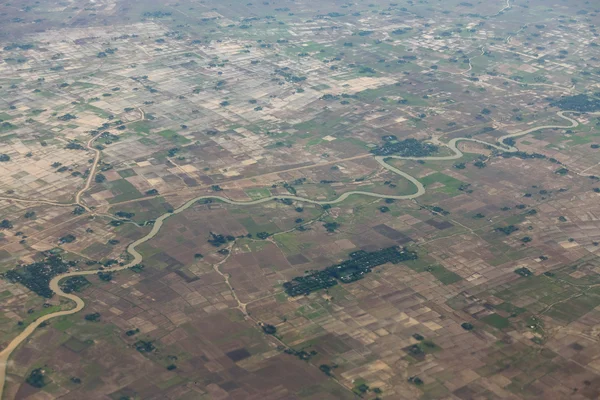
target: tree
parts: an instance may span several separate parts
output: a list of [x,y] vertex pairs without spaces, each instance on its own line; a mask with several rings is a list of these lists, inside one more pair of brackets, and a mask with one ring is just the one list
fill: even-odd
[[0,154],[0,162],[7,162],[11,160],[9,159],[11,159],[9,155],[5,154]]
[[336,222],[326,222],[328,223],[324,223],[323,227],[324,226],[328,232],[335,232],[335,230],[339,228],[340,224]]
[[329,376],[331,376],[331,369],[332,369],[329,365],[325,364],[323,364],[319,366],[319,369],[324,373]]
[[32,371],[26,379],[26,382],[30,385],[36,388],[40,388],[44,387],[47,383],[45,380],[45,371],[41,368],[37,368]]
[[361,393],[367,393],[365,392],[369,391],[369,386],[367,384],[363,383],[362,383],[355,388]]
[[125,219],[130,219],[134,217],[135,215],[135,213],[123,211],[119,211],[115,213],[115,216]]
[[514,272],[524,277],[529,277],[533,275],[533,274],[528,268],[524,267],[523,267],[515,270]]
[[74,115],[68,113],[58,117],[59,120],[63,121],[67,121],[78,118]]
[[141,341],[136,342],[135,345],[136,350],[137,350],[142,353],[146,352],[147,353],[153,352],[156,348],[153,344],[152,342],[140,340]]
[[519,228],[514,226],[515,225],[508,225],[510,226],[496,228],[496,231],[501,232],[508,236],[509,235],[514,232],[519,230]]
[[97,274],[100,280],[101,279],[103,281],[108,282],[112,280],[112,273],[110,272],[105,272],[99,271]]
[[263,240],[268,238],[271,235],[267,232],[260,232],[255,235],[260,239],[264,239]]
[[415,376],[408,378],[408,380],[409,382],[414,384],[418,386],[420,386],[424,384],[424,382],[419,377]]
[[465,322],[461,324],[461,326],[462,328],[468,331],[470,331],[474,329],[474,327],[471,323],[467,322]]
[[100,313],[96,312],[97,313],[86,314],[84,318],[85,320],[93,322],[98,322],[100,319]]
[[94,179],[96,183],[103,183],[106,179],[106,178],[103,174],[99,173],[95,176],[95,178]]
[[273,335],[277,332],[277,330],[275,326],[268,324],[263,324],[262,327],[262,329],[266,334]]
[[62,244],[66,243],[70,243],[76,240],[76,238],[75,236],[71,234],[67,234],[59,239],[59,242]]
[[13,224],[7,219],[5,219],[0,222],[0,229],[11,229],[13,228]]
[[80,206],[76,206],[73,211],[72,213],[75,215],[80,215],[84,213],[85,213],[85,208],[84,208]]
[[513,138],[505,138],[502,143],[508,146],[513,146],[517,143],[516,142]]

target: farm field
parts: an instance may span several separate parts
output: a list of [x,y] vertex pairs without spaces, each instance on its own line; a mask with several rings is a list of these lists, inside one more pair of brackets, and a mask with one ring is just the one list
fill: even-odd
[[586,1],[552,2],[548,0],[324,2],[275,0],[256,2],[96,0],[44,1],[17,0],[0,4],[0,399],[272,399],[320,400],[353,399],[558,399],[593,400],[600,397],[600,68],[599,5]]

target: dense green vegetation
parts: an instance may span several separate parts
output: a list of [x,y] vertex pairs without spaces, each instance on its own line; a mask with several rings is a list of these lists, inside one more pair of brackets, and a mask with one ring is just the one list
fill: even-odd
[[432,144],[423,142],[413,138],[409,138],[401,141],[392,140],[388,140],[382,145],[372,150],[370,152],[378,156],[397,155],[407,157],[425,157],[435,153],[438,151],[438,147]]
[[551,103],[550,105],[556,107],[560,108],[564,110],[569,110],[581,112],[594,112],[600,110],[600,99],[583,94],[578,94],[580,95],[562,97],[562,98],[558,100]]
[[76,240],[76,238],[75,236],[71,234],[67,234],[59,239],[59,242],[63,244],[66,243],[70,243]]
[[140,332],[139,328],[134,329],[130,330],[129,330],[125,332],[126,336],[133,336],[138,333]]
[[323,364],[319,366],[319,369],[328,376],[331,376],[332,374],[332,369],[336,367],[334,366],[330,366],[326,364]]
[[409,377],[408,380],[409,382],[414,384],[418,386],[421,386],[425,383],[420,378],[416,376],[411,376],[413,377]]
[[30,43],[11,43],[11,44],[4,47],[3,50],[5,51],[9,51],[17,49],[24,50],[29,50],[35,48],[35,45]]
[[84,208],[80,206],[76,206],[72,212],[75,215],[81,215],[85,213],[85,209]]
[[461,324],[461,327],[466,330],[469,331],[474,329],[474,327],[471,323],[465,322]]
[[60,274],[67,272],[69,268],[75,266],[77,262],[71,261],[67,262],[57,255],[50,255],[42,261],[15,268],[6,272],[3,277],[14,283],[20,283],[37,294],[43,297],[48,298],[52,297],[54,293],[49,287],[49,283],[51,279]]
[[217,234],[210,232],[211,238],[207,240],[209,243],[216,247],[220,247],[222,245],[226,244],[227,242],[234,241],[235,237],[231,235],[227,235]]
[[105,272],[99,271],[97,274],[100,280],[107,282],[110,282],[112,279],[112,272]]
[[496,231],[501,232],[508,236],[509,235],[514,232],[519,230],[519,228],[518,228],[513,225],[509,225],[509,226],[497,228]]
[[450,212],[438,206],[423,205],[422,208],[432,211],[434,213],[440,214],[445,216],[450,214]]
[[28,377],[26,378],[26,382],[30,385],[36,388],[40,388],[44,387],[47,383],[45,380],[45,373],[43,369],[42,368],[39,368],[32,370]]
[[129,269],[134,272],[136,273],[140,273],[144,270],[145,266],[146,265],[140,264],[136,264],[129,268]]
[[86,314],[84,318],[85,320],[93,322],[97,322],[99,321],[101,316],[100,313],[96,312],[97,313]]
[[127,212],[123,211],[119,211],[115,213],[115,216],[125,219],[130,219],[134,217],[135,215],[135,213]]
[[140,340],[134,344],[136,350],[142,353],[148,353],[153,352],[156,348],[153,344],[153,343],[148,341]]
[[73,276],[65,279],[59,284],[63,292],[68,293],[75,292],[79,292],[91,284],[85,277],[81,276]]
[[[517,152],[503,152],[499,154],[501,157],[506,158],[512,158],[514,157],[522,159],[544,159],[548,158],[544,155],[539,153],[528,153],[520,151],[515,151]],[[504,143],[507,144],[506,141],[508,139],[505,139]],[[514,142],[513,144],[510,145],[514,145]]]
[[336,222],[327,222],[323,224],[323,225],[328,232],[332,233],[336,231],[339,228],[340,224]]
[[372,268],[390,262],[395,264],[403,261],[414,260],[418,258],[416,253],[397,246],[395,246],[372,252],[360,250],[350,254],[350,259],[339,264],[328,267],[324,270],[312,272],[304,276],[295,278],[283,284],[284,289],[289,296],[307,295],[318,290],[331,287],[335,285],[340,281],[343,283],[348,283],[362,279],[364,275],[372,271]]
[[515,270],[514,272],[524,277],[529,277],[533,275],[533,274],[528,268],[524,267],[523,267]]
[[275,326],[268,324],[264,324],[260,327],[262,327],[263,332],[270,335],[273,335],[277,332],[277,328]]

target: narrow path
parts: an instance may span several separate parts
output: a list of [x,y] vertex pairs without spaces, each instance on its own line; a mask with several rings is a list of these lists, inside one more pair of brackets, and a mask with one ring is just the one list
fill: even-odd
[[74,203],[65,203],[57,202],[42,200],[31,200],[14,197],[0,196],[0,200],[4,200],[17,202],[29,204],[43,204],[62,207],[74,206],[78,204]]
[[473,68],[472,64],[472,60],[480,56],[485,55],[485,50],[483,46],[482,46],[480,50],[481,50],[481,54],[468,58],[469,66],[468,70],[464,71],[459,74],[463,75],[468,74]]
[[506,4],[499,12],[495,14],[490,16],[491,17],[495,17],[500,15],[505,11],[511,8],[510,0],[506,0]]
[[91,186],[93,178],[94,179],[96,170],[101,156],[101,151],[93,147],[94,141],[101,136],[103,132],[100,132],[92,137],[87,143],[87,148],[95,153],[94,160],[90,169],[89,175],[83,188],[76,193],[75,198],[75,203],[83,208],[89,212],[90,210],[86,205],[81,202],[81,197]]
[[573,91],[575,89],[575,85],[571,86],[572,87],[567,87],[555,84],[539,82],[538,83],[534,83],[524,82],[505,77],[498,77],[504,80],[513,82],[523,86],[534,86],[532,87],[539,86],[550,87],[559,89],[564,90],[564,91],[569,93]]
[[[455,154],[444,156],[416,157],[388,156],[376,156],[375,158],[380,165],[413,183],[417,189],[414,194],[393,196],[361,191],[352,191],[344,193],[335,199],[327,201],[319,201],[291,195],[274,196],[250,201],[235,201],[222,196],[206,195],[196,197],[188,201],[174,211],[166,213],[157,218],[149,233],[130,244],[126,250],[133,258],[130,262],[122,266],[105,270],[106,271],[119,271],[127,269],[142,262],[143,256],[135,249],[140,245],[154,238],[159,232],[165,220],[186,210],[201,200],[208,199],[221,201],[230,205],[243,206],[262,204],[277,199],[287,199],[320,205],[328,205],[340,203],[353,195],[362,195],[377,198],[390,198],[399,200],[414,199],[419,197],[425,193],[425,189],[422,183],[412,176],[386,163],[386,159],[440,161],[446,161],[460,159],[464,154],[457,148],[457,143],[461,141],[468,141],[482,144],[507,152],[515,152],[519,150],[515,147],[489,143],[478,139],[464,138],[451,139],[446,146]],[[13,351],[31,335],[40,324],[54,318],[74,314],[83,309],[85,305],[84,301],[74,294],[63,292],[58,283],[67,277],[93,275],[97,274],[101,270],[90,270],[88,271],[74,271],[56,276],[50,281],[49,288],[59,296],[71,300],[76,304],[74,308],[45,315],[32,322],[0,352],[0,397],[1,399],[5,380],[8,361]],[[539,130],[559,128],[564,129],[578,127],[578,121],[564,115],[567,111],[561,111],[556,114],[571,124],[567,126],[551,125],[534,127],[527,130],[502,136],[497,142],[502,143],[504,139],[522,136]],[[100,157],[98,151],[85,186],[75,195],[79,205],[80,197],[90,186]],[[88,148],[90,148],[97,136],[88,141]]]

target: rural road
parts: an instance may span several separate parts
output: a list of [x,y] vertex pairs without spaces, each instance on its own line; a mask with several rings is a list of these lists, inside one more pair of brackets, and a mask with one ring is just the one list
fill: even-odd
[[[327,201],[320,201],[294,196],[273,196],[251,201],[234,201],[222,196],[206,195],[193,198],[172,212],[168,212],[157,218],[150,232],[141,238],[128,245],[126,250],[133,258],[130,262],[122,266],[105,270],[106,271],[117,271],[124,270],[142,262],[143,256],[137,251],[136,247],[154,238],[159,232],[165,220],[188,209],[198,201],[206,199],[218,200],[231,205],[241,206],[256,205],[279,199],[287,199],[320,205],[330,205],[340,203],[351,196],[360,195],[378,198],[388,198],[400,200],[414,199],[424,194],[425,189],[421,182],[412,176],[386,163],[385,159],[440,161],[460,159],[463,155],[456,145],[461,141],[468,141],[482,144],[507,152],[515,152],[519,150],[515,147],[489,143],[481,140],[468,138],[454,138],[445,145],[455,154],[444,156],[416,157],[388,156],[376,156],[375,158],[380,165],[392,172],[412,182],[416,188],[416,192],[408,195],[393,196],[361,191],[352,191],[344,193],[335,199]],[[59,296],[71,300],[76,304],[74,308],[44,315],[31,323],[0,352],[0,398],[2,398],[9,358],[13,351],[31,335],[40,324],[54,318],[73,314],[83,309],[85,305],[84,301],[74,294],[63,292],[59,285],[60,281],[69,277],[91,275],[97,274],[101,270],[91,270],[89,271],[74,271],[56,276],[50,282],[50,289]],[[540,126],[500,137],[497,142],[502,143],[504,139],[519,137],[539,130],[559,128],[563,129],[572,128],[579,126],[579,122],[563,114],[571,111],[561,111],[556,114],[572,124],[568,126],[558,126],[554,125]],[[96,156],[85,186],[76,194],[76,203],[84,207],[81,201],[81,196],[90,186],[100,158],[100,151],[91,147],[97,135],[88,141],[88,148],[96,151]]]

